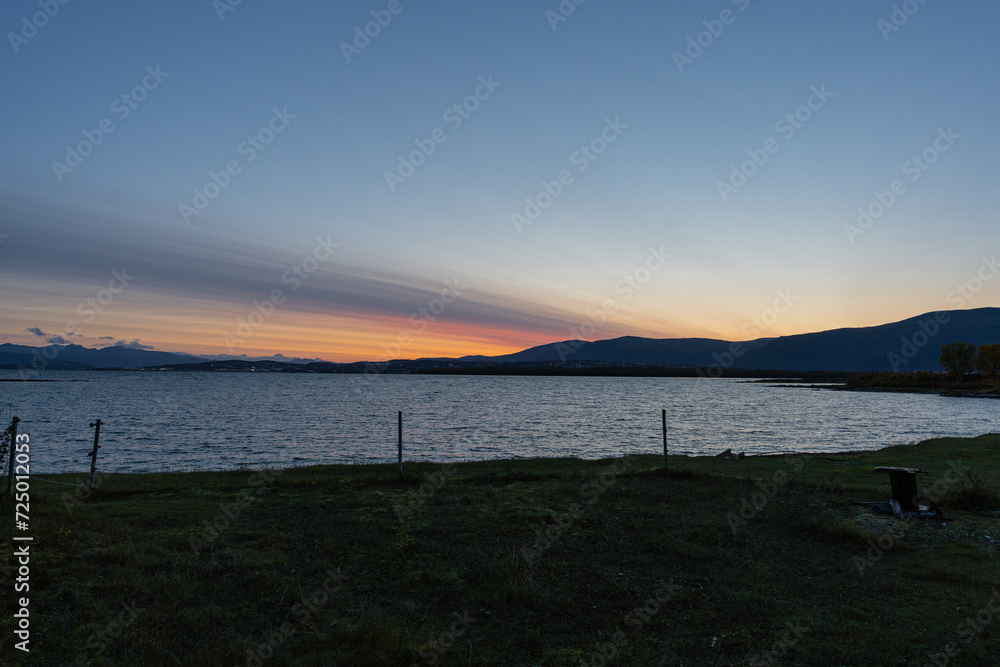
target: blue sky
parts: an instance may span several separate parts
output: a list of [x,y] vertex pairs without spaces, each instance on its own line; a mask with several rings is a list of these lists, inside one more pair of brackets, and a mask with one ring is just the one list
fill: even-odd
[[[998,45],[993,35],[1000,8],[989,2],[730,2],[686,3],[585,1],[561,22],[551,20],[560,2],[280,2],[249,0],[220,14],[224,2],[16,2],[1,9],[0,85],[5,90],[0,238],[0,337],[7,342],[41,342],[28,328],[94,346],[105,336],[175,351],[302,354],[340,360],[376,357],[404,335],[398,357],[504,352],[567,337],[587,321],[591,340],[624,335],[746,338],[747,324],[772,310],[779,292],[795,297],[782,314],[750,332],[768,336],[885,322],[960,305],[946,297],[995,251]],[[137,277],[83,327],[66,330],[122,266]],[[392,190],[385,176],[437,131],[445,140]],[[71,172],[53,166],[106,119],[115,126]],[[281,277],[317,249],[318,238],[338,245],[296,289]],[[572,179],[534,221],[518,228],[511,220],[546,191],[563,171]],[[867,229],[844,230],[868,209],[898,180],[899,195]],[[390,21],[347,61],[343,49],[374,16]],[[214,174],[228,182],[198,215],[182,215]],[[987,279],[963,307],[997,306],[998,287]],[[439,299],[448,279],[461,287],[433,320],[416,314]],[[282,128],[261,151],[242,143],[270,126]],[[767,157],[743,182],[730,176],[754,155]],[[35,33],[23,26],[46,7],[59,9]],[[472,96],[459,128],[445,113]],[[911,159],[927,150],[936,161],[914,171]],[[670,258],[643,274],[653,250]],[[778,122],[799,112],[793,134]],[[594,142],[603,152],[582,158],[581,148]],[[277,288],[284,300],[258,309]],[[618,133],[602,146],[601,134],[612,124]],[[722,197],[719,183],[742,184]],[[696,56],[679,68],[677,53]]]

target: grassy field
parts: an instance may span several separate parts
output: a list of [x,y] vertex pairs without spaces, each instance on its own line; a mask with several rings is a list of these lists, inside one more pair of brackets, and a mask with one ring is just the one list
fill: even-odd
[[[612,460],[547,459],[442,465],[408,464],[401,479],[390,466],[323,466],[287,470],[105,476],[93,492],[33,480],[30,493],[30,592],[13,595],[15,560],[4,558],[5,609],[0,663],[59,665],[745,665],[749,664],[848,665],[995,664],[1000,648],[1000,532],[997,472],[1000,468],[1000,435],[947,439],[865,453],[731,459],[674,456],[666,473],[660,456],[636,456]],[[888,479],[872,470],[877,465],[914,465],[932,473],[919,479],[920,488],[955,521],[901,522],[875,515],[851,502],[889,499]],[[30,655],[14,649],[14,599],[30,596]],[[3,501],[3,526],[12,535],[13,504]],[[70,484],[80,477],[48,476]]]

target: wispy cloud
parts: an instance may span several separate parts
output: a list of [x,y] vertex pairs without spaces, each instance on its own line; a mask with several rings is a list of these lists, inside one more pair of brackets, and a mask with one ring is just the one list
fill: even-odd
[[137,338],[128,342],[123,340],[119,340],[113,345],[116,347],[122,347],[131,349],[148,350],[155,350],[156,348],[151,345],[142,344]]
[[[58,295],[63,285],[106,284],[109,268],[124,268],[136,278],[135,289],[170,299],[196,299],[242,306],[278,288],[288,293],[296,268],[317,240],[310,237],[282,248],[204,228],[171,226],[154,220],[123,221],[113,215],[61,210],[55,206],[0,195],[0,222],[17,234],[20,248],[0,270],[33,279],[39,287]],[[527,301],[515,302],[491,285],[474,284],[472,276],[455,275],[442,268],[437,276],[430,277],[425,267],[420,272],[374,266],[370,258],[353,255],[345,245],[336,260],[324,263],[304,287],[295,293],[288,307],[296,311],[379,320],[408,317],[416,308],[433,300],[442,288],[442,280],[456,278],[467,287],[462,299],[449,308],[448,322],[490,329],[513,329],[523,331],[557,331],[565,328],[567,320],[557,310],[538,307]],[[301,251],[289,250],[299,244]]]
[[[39,327],[29,327],[23,330],[37,337],[45,337],[48,344],[62,345],[70,344],[70,341],[62,335],[47,333]],[[70,336],[77,335],[73,333],[69,333]]]

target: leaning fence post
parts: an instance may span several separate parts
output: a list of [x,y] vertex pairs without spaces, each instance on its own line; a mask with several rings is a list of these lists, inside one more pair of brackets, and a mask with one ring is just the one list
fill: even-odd
[[398,471],[399,475],[402,475],[402,458],[403,452],[402,429],[402,411],[398,411]]
[[91,459],[91,468],[87,483],[87,488],[93,488],[93,481],[96,469],[96,460],[99,447],[100,428],[102,424],[102,420],[98,419],[89,425],[95,428],[95,432],[93,449],[90,453]]
[[17,426],[20,420],[14,415],[11,420],[10,430],[11,434],[9,452],[8,475],[8,483],[6,491],[7,497],[11,494],[13,487],[13,476],[15,460],[15,452],[17,440]]
[[663,447],[664,465],[664,469],[667,469],[668,465],[668,447],[667,442],[666,419],[666,410],[663,408],[661,413],[662,419],[662,429]]

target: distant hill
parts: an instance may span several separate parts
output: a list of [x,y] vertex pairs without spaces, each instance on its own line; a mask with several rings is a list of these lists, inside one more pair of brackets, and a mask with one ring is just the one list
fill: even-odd
[[273,372],[299,370],[304,367],[300,364],[277,362],[268,360],[250,361],[237,359],[222,360],[175,364],[160,364],[143,367],[143,370],[184,371],[250,371]]
[[[0,363],[31,366],[33,358],[39,353],[52,358],[47,368],[65,367],[55,362],[76,362],[70,366],[79,365],[83,367],[106,368],[137,368],[154,365],[185,363],[201,360],[197,357],[187,355],[117,346],[111,346],[99,349],[85,347],[78,345],[51,345],[39,348],[30,346],[4,344],[0,346]],[[16,357],[18,360],[8,362],[3,359]]]
[[[230,370],[241,370],[256,365],[258,369],[283,370],[283,366],[299,367],[320,362],[322,360],[287,357],[279,353],[268,357],[249,357],[245,355],[223,355],[197,356],[188,354],[139,349],[123,346],[110,346],[98,349],[85,347],[75,344],[38,347],[0,343],[0,366],[32,366],[33,360],[40,356],[48,359],[46,368],[55,370],[99,368],[121,368],[134,369],[175,365],[190,366],[210,362],[234,361],[239,363],[216,366]],[[198,368],[186,370],[206,370],[210,368]]]
[[[634,363],[679,366],[708,366],[716,362],[715,355],[724,355],[734,343],[728,341],[699,338],[675,339],[654,339],[630,336],[591,342],[571,340],[537,346],[517,353],[493,357],[466,357],[461,360],[487,360],[503,363],[521,363],[547,361],[551,362],[568,361],[595,361],[615,363]],[[756,349],[767,344],[772,339],[759,339],[742,343],[745,349]]]
[[840,371],[889,371],[942,370],[938,361],[943,345],[959,341],[977,344],[1000,344],[1000,308],[981,308],[972,310],[929,313],[898,322],[872,327],[840,329],[778,338],[738,359],[736,366],[744,368],[772,368],[802,371],[811,370]]
[[714,367],[736,370],[867,372],[889,370],[941,370],[938,361],[942,345],[960,341],[981,345],[991,343],[1000,344],[1000,308],[982,308],[970,310],[933,312],[893,323],[870,327],[841,329],[775,338],[764,338],[739,343],[739,354],[731,356],[734,342],[701,338],[657,339],[629,336],[592,342],[569,340],[537,346],[508,355],[404,360],[373,364],[367,362],[337,363],[286,357],[280,354],[263,358],[229,355],[205,357],[115,346],[95,350],[77,345],[38,347],[0,344],[0,366],[32,365],[32,358],[46,349],[56,353],[48,368],[156,368],[180,366],[171,370],[258,370],[323,373],[379,372],[394,373],[423,372],[436,368],[458,371],[466,369],[534,367],[565,363],[574,368],[589,364],[631,366]]
[[[39,363],[36,358],[36,352],[39,348],[9,344],[0,344],[0,368],[39,368]],[[81,370],[94,368],[89,364],[57,358],[45,362],[45,367],[54,370]]]
[[730,359],[731,342],[711,339],[656,339],[627,337],[591,342],[570,340],[533,347],[517,353],[493,357],[464,357],[469,361],[522,364],[533,362],[573,362],[592,361],[625,364],[655,364],[746,369],[801,371],[887,371],[942,370],[938,361],[942,345],[960,341],[976,344],[1000,344],[1000,308],[982,308],[973,310],[932,312],[895,323],[863,328],[848,328],[768,339],[760,339],[741,343],[743,353]]
[[322,363],[325,361],[316,357],[312,359],[295,357],[288,357],[280,353],[269,356],[248,356],[244,354],[240,355],[198,355],[202,359],[212,361],[234,360],[255,362],[260,361],[272,361],[276,362],[303,365],[313,363]]

